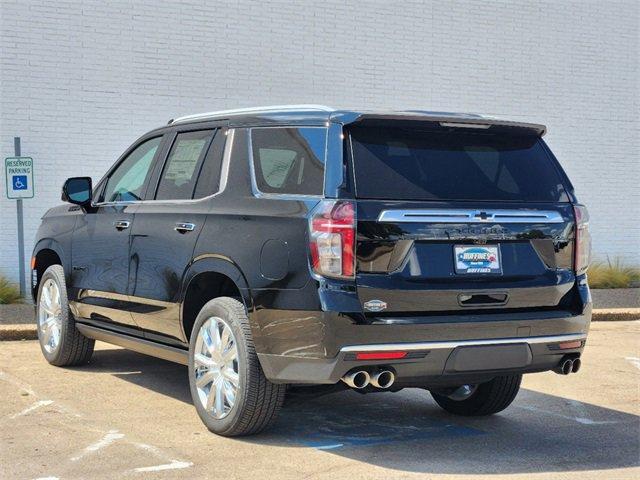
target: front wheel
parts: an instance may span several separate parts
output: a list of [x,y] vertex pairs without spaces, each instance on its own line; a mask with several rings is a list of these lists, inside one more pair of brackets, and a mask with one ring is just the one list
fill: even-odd
[[57,366],[69,366],[85,364],[89,362],[93,353],[95,341],[84,336],[78,331],[75,325],[75,320],[69,309],[67,291],[63,267],[59,265],[52,265],[46,269],[42,276],[38,290],[36,312],[38,337],[43,355],[50,364]]
[[275,420],[284,399],[285,385],[273,384],[265,377],[256,354],[244,305],[236,299],[227,297],[220,297],[207,302],[198,315],[191,334],[189,353],[189,379],[191,395],[198,414],[209,430],[222,436],[238,436],[256,434],[270,426]]
[[507,408],[516,397],[520,387],[522,375],[497,376],[488,382],[476,385],[464,385],[447,391],[431,392],[434,399],[444,410],[457,415],[468,416],[485,416],[497,413]]

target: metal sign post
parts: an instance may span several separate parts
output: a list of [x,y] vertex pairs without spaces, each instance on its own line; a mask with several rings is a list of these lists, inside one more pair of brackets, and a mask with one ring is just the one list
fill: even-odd
[[20,137],[14,137],[14,144],[15,156],[6,158],[5,161],[5,169],[7,198],[17,200],[18,251],[20,294],[24,297],[26,293],[25,270],[24,236],[23,213],[23,198],[33,198],[34,194],[33,173],[33,160],[29,157],[21,157],[21,144]]
[[[23,202],[22,198],[17,198],[17,217],[18,239],[19,276],[20,285],[19,286],[21,298],[24,298],[25,294],[25,277],[24,238],[23,213]],[[20,137],[14,137],[14,154],[17,158],[21,156],[21,142]]]

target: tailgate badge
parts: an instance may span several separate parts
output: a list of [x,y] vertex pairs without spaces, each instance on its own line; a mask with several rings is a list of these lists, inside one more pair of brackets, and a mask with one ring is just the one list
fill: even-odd
[[364,303],[364,308],[369,311],[374,312],[379,312],[385,310],[387,307],[387,303],[380,300],[374,299],[375,300],[371,300]]

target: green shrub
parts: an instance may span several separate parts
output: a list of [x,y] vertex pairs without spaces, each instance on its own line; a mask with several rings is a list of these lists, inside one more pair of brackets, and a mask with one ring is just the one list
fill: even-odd
[[0,275],[0,304],[21,303],[21,299],[19,290],[18,286],[8,281],[7,279]]
[[638,282],[640,282],[640,269],[635,267],[626,266],[617,258],[612,264],[610,261],[604,262],[595,262],[590,265],[587,273],[589,284],[591,288],[629,288],[634,286],[638,286]]

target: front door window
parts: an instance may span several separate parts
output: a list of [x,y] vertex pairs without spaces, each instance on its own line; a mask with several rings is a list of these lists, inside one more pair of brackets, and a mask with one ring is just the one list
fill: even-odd
[[103,202],[125,202],[142,200],[144,192],[142,190],[149,175],[151,170],[152,161],[163,137],[155,137],[144,142],[132,151],[119,165],[112,173],[107,181],[102,199]]

